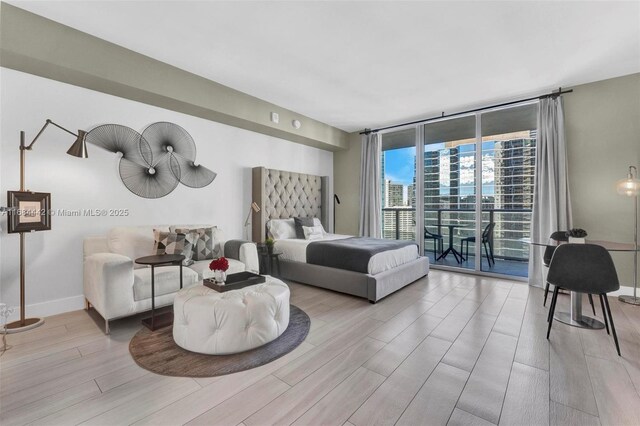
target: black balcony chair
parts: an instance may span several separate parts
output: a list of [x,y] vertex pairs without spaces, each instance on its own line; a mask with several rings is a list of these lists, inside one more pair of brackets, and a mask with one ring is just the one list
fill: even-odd
[[[482,244],[485,250],[486,255],[489,267],[495,265],[495,261],[493,253],[493,231],[495,226],[495,222],[490,222],[485,228],[482,233]],[[475,245],[476,239],[475,235],[461,239],[461,244],[460,253],[463,253],[464,244],[466,243],[465,259],[468,259],[469,247],[469,242],[473,242]]]
[[548,340],[552,325],[559,289],[583,293],[599,295],[602,307],[606,329],[608,334],[610,325],[618,355],[621,356],[618,340],[611,311],[607,297],[607,293],[619,290],[620,286],[613,261],[608,251],[602,246],[590,244],[564,244],[557,247],[550,263],[547,282],[555,286],[551,302],[547,338]]
[[[549,267],[552,257],[557,246],[546,246],[545,251],[543,255],[543,266]],[[550,239],[559,242],[565,242],[569,240],[565,231],[556,231],[551,234]],[[546,283],[544,297],[543,306],[546,306],[546,302],[548,297],[549,289],[550,285],[548,280]],[[589,293],[588,297],[594,316],[596,313],[592,295]]]
[[440,255],[443,251],[443,235],[433,233],[429,231],[425,225],[424,230],[424,235],[425,241],[430,239],[433,240],[434,246],[434,256],[438,257],[437,256],[439,251]]

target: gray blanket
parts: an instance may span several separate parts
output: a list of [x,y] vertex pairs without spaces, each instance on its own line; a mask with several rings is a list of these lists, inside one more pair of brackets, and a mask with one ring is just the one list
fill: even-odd
[[307,263],[364,273],[368,273],[368,265],[371,257],[378,253],[391,250],[395,250],[410,245],[418,245],[412,241],[403,241],[371,238],[367,237],[353,237],[344,239],[315,241],[308,244],[306,251]]

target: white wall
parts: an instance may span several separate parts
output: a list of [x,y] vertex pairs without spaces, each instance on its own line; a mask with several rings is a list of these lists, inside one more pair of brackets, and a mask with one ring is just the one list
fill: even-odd
[[[26,235],[27,269],[27,315],[47,315],[82,307],[82,241],[85,236],[102,234],[114,226],[183,223],[212,223],[224,229],[229,237],[243,238],[243,225],[251,199],[251,167],[259,166],[327,176],[333,176],[333,156],[330,152],[116,97],[0,67],[1,98],[0,205],[6,205],[6,190],[19,190],[19,130],[26,130],[28,143],[48,118],[72,130],[88,130],[100,124],[112,123],[128,126],[140,132],[149,124],[159,121],[173,122],[185,128],[196,141],[198,162],[219,174],[211,185],[201,189],[192,189],[180,184],[173,192],[164,198],[149,200],[135,196],[124,187],[118,175],[118,156],[89,145],[89,158],[83,160],[64,154],[74,139],[57,128],[48,128],[31,152],[27,152],[26,189],[51,193],[52,209],[110,209],[129,208],[129,217],[52,217],[52,230]],[[17,234],[6,234],[6,217],[0,215],[0,301],[15,307],[19,302],[19,238]]]

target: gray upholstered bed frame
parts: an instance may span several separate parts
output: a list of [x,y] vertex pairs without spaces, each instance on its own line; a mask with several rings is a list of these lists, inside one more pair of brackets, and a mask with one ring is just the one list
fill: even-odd
[[[327,177],[256,167],[253,171],[253,201],[259,204],[261,211],[252,215],[252,229],[253,241],[260,242],[264,240],[266,233],[266,223],[272,219],[285,219],[293,217],[318,217],[326,229],[328,229],[329,208],[331,196]],[[366,298],[373,303],[426,275],[429,270],[429,260],[425,256],[387,271],[374,275],[292,261],[280,260],[282,278],[357,296]]]

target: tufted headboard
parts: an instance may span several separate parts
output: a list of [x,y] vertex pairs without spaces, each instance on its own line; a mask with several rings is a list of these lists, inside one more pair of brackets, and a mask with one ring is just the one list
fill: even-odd
[[252,212],[252,231],[253,241],[259,242],[263,240],[266,234],[266,223],[271,219],[283,219],[297,217],[318,217],[326,229],[328,229],[328,220],[329,192],[328,177],[270,169],[262,167],[253,167],[252,184],[253,201],[257,203],[261,209],[259,213]]

